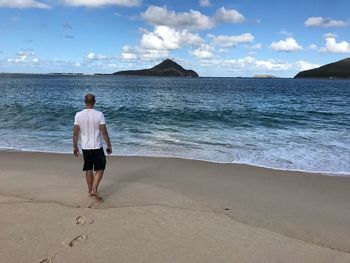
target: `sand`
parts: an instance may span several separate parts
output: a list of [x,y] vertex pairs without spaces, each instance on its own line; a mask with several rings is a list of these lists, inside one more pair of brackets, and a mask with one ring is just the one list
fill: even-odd
[[81,171],[82,163],[81,156],[78,160],[72,155],[60,154],[12,152],[0,152],[0,262],[193,262],[318,262],[350,262],[350,177],[328,176],[317,174],[274,170],[245,165],[229,164],[216,164],[207,162],[172,158],[122,157],[108,157],[108,166],[99,190],[105,201],[101,203],[88,196],[85,179]]

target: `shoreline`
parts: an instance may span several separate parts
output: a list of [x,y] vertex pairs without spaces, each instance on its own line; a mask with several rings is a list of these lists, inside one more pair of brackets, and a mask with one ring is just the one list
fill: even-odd
[[[265,166],[256,164],[240,162],[224,162],[214,161],[206,159],[199,159],[187,157],[164,155],[165,156],[151,155],[117,155],[113,154],[109,157],[134,157],[157,158],[164,158],[189,160],[205,162],[216,164],[226,164],[241,165],[245,165],[253,167],[273,170],[285,172],[298,172],[305,173],[316,174],[324,176],[339,177],[350,177],[350,172],[338,172],[316,171],[312,171],[292,169],[287,169]],[[67,155],[71,155],[71,153],[65,152],[42,151],[32,150],[24,150],[5,148],[0,148],[0,152],[16,152],[31,153],[58,154]]]
[[122,262],[136,261],[141,258],[146,262],[315,262],[350,262],[350,239],[348,232],[350,225],[350,214],[348,203],[350,199],[350,177],[321,176],[317,174],[275,170],[240,164],[222,164],[184,159],[148,157],[125,157],[108,156],[106,173],[98,190],[105,201],[98,204],[87,196],[85,179],[82,170],[82,159],[69,154],[58,154],[23,152],[0,152],[0,208],[3,212],[0,221],[4,231],[0,231],[0,244],[6,252],[0,255],[0,262],[39,262],[45,258],[58,262],[109,262],[117,255]]

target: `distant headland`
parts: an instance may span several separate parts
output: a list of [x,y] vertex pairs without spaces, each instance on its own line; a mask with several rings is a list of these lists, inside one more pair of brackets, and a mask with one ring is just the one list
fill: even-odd
[[348,58],[333,63],[327,64],[318,68],[313,69],[299,72],[294,78],[350,78],[350,58]]
[[156,76],[177,77],[199,77],[199,75],[193,70],[187,70],[175,62],[169,59],[165,60],[159,64],[149,69],[119,71],[112,74],[115,75],[138,76]]
[[278,78],[278,77],[271,75],[254,75],[253,78]]

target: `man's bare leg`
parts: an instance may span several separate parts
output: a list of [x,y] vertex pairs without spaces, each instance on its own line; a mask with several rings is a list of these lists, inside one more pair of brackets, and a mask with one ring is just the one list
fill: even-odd
[[99,170],[95,172],[95,176],[93,180],[92,189],[92,195],[94,195],[98,201],[102,200],[102,199],[98,194],[97,190],[100,182],[103,176],[104,172],[104,170]]
[[88,190],[89,196],[92,196],[92,190],[94,178],[93,174],[93,170],[87,170],[85,174],[88,187]]

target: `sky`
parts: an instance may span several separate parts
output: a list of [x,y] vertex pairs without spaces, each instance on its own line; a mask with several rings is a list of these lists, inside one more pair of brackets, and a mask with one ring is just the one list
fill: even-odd
[[350,57],[350,0],[296,0],[292,1],[282,0],[233,0],[229,1],[199,0],[178,1],[140,0],[0,0],[0,72],[23,73],[111,73],[122,70],[148,68],[154,66],[167,58],[173,59],[185,68],[194,70],[202,77],[250,77],[256,75],[271,75],[281,77],[292,77],[300,71],[309,69]]

